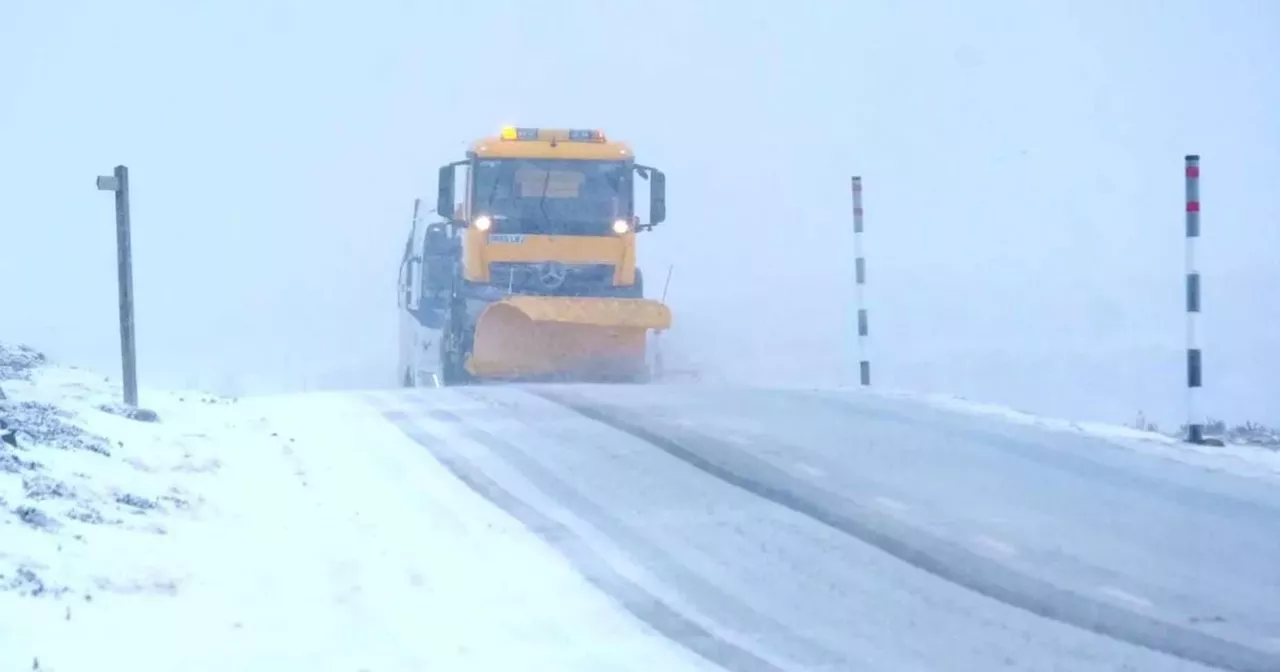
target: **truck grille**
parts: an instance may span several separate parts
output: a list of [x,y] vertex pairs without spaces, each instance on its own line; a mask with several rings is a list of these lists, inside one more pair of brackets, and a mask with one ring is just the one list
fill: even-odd
[[490,284],[505,290],[509,289],[515,293],[530,294],[589,295],[613,286],[614,264],[573,264],[500,262],[489,264]]

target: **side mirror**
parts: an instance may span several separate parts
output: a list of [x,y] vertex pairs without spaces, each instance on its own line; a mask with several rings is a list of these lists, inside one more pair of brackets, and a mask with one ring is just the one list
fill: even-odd
[[666,214],[665,176],[661,171],[655,170],[651,170],[650,189],[650,213],[651,225],[660,223],[665,220]]
[[453,164],[440,167],[438,181],[438,197],[436,211],[439,216],[452,220],[455,207],[454,185],[455,179],[455,168]]

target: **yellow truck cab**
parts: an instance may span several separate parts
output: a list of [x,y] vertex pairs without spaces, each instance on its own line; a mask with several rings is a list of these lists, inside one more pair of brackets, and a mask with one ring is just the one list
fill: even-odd
[[[639,228],[650,228],[665,219],[665,179],[661,172],[636,164],[631,149],[625,143],[610,140],[597,130],[534,129],[505,127],[499,135],[474,142],[465,160],[441,168],[437,212],[455,214],[452,224],[464,229],[462,277],[466,282],[502,286],[507,292],[584,296],[643,296],[643,284],[636,266],[636,234]],[[650,222],[641,225],[635,213],[633,176],[650,179]],[[455,210],[455,168],[466,167],[464,199]]]
[[[644,298],[643,274],[637,265],[636,236],[665,220],[665,177],[661,171],[637,163],[629,145],[607,138],[602,131],[504,127],[499,134],[473,142],[464,160],[444,165],[439,172],[436,213],[446,220],[419,228],[417,215],[401,269],[402,345],[401,365],[407,385],[428,377],[442,385],[473,378],[518,378],[557,375],[596,367],[604,360],[620,363],[631,379],[643,362],[646,329],[666,329],[671,317],[665,305]],[[635,177],[649,183],[649,221],[643,223],[636,214]],[[426,361],[420,351],[433,349],[438,362]],[[463,186],[460,203],[457,195],[459,181]]]

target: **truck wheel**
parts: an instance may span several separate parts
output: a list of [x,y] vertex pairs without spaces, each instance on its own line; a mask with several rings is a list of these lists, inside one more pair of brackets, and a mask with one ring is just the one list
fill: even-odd
[[464,384],[468,378],[464,366],[466,347],[461,321],[462,317],[459,311],[464,309],[457,300],[451,302],[445,316],[445,322],[439,349],[440,357],[440,382],[442,386],[452,386]]
[[459,383],[459,371],[457,350],[459,346],[454,335],[450,330],[446,330],[439,349],[439,369],[440,385],[445,386],[453,386]]

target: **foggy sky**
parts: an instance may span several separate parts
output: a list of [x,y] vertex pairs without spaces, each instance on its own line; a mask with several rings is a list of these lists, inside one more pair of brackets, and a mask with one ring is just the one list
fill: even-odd
[[864,176],[873,368],[876,385],[960,394],[1072,418],[1129,421],[1140,411],[1168,426],[1184,418],[1182,155],[1199,152],[1202,158],[1205,400],[1212,416],[1280,422],[1280,6],[1267,0],[871,2],[368,0],[358,3],[250,0],[196,2],[7,0],[0,11],[0,233],[5,284],[0,340],[29,342],[61,360],[119,375],[111,194],[94,191],[93,178],[121,162],[131,167],[140,378],[145,386],[198,386],[236,393],[394,385],[397,268],[414,196],[432,200],[437,166],[461,158],[468,143],[507,124],[597,128],[632,143],[640,160],[668,173],[669,221],[639,239],[651,293],[672,266],[673,346],[713,374],[753,383],[851,384],[855,368],[849,176]]

